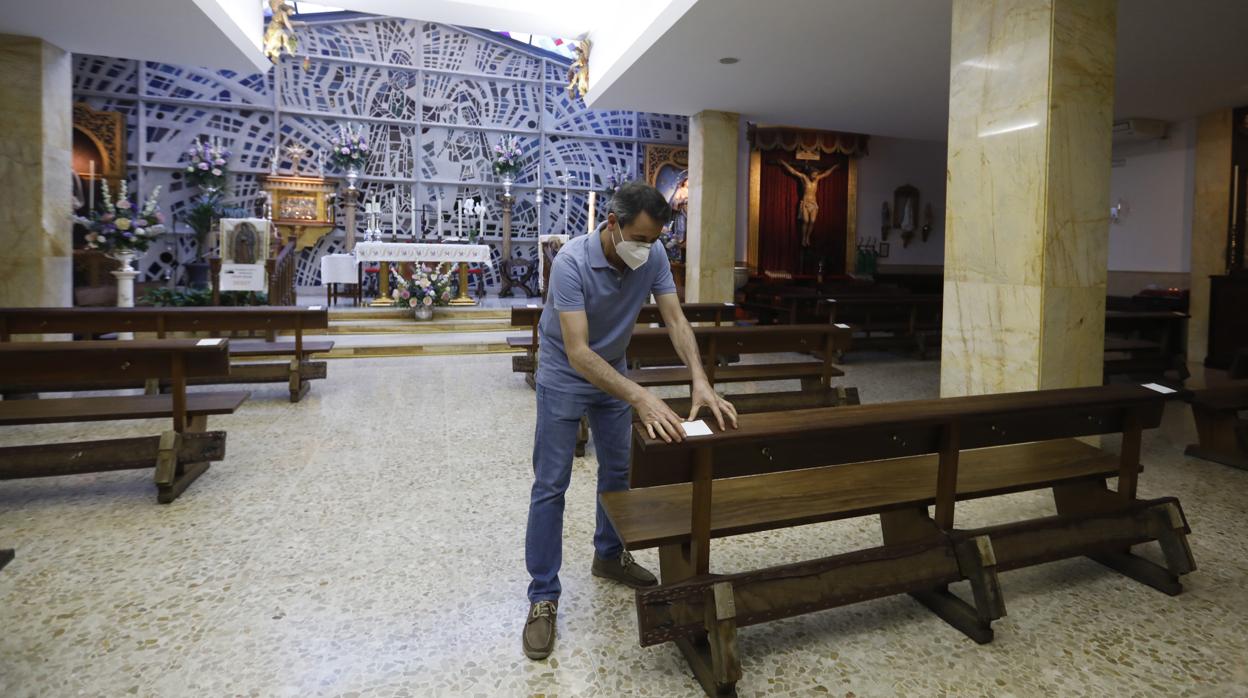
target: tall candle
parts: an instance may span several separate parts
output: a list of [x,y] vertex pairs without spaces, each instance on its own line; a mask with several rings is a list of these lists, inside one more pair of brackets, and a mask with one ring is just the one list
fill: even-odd
[[438,239],[442,237],[442,218],[443,214],[442,207],[442,196],[439,190],[437,197],[437,213],[435,235]]
[[397,194],[392,194],[392,235],[397,235],[398,233],[397,219],[398,199]]
[[458,217],[457,230],[457,237],[462,237],[463,233],[463,215],[464,213],[463,200],[458,198],[456,204]]
[[590,233],[594,232],[596,226],[596,222],[595,218],[596,214],[596,192],[590,191],[588,198],[588,227],[587,232]]
[[483,198],[479,204],[478,202],[476,209],[479,214],[479,234],[483,236],[484,234],[484,224],[486,208],[484,204],[484,200]]
[[90,159],[89,164],[88,193],[88,216],[94,209],[94,190],[95,168],[95,161]]

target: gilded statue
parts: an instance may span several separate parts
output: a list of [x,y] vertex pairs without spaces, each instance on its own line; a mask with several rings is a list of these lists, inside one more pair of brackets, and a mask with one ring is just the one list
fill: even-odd
[[568,84],[566,89],[569,97],[575,97],[579,94],[583,99],[589,89],[588,60],[591,44],[590,40],[586,39],[577,43],[574,47],[576,56],[569,68],[567,74]]
[[800,225],[801,239],[801,245],[808,248],[811,244],[811,238],[818,213],[817,195],[819,182],[837,169],[840,164],[835,164],[824,170],[816,170],[810,165],[806,165],[802,170],[798,170],[786,161],[779,161],[780,165],[799,181],[801,199],[798,205],[797,216]]
[[297,40],[290,17],[294,12],[293,7],[286,4],[286,0],[269,0],[269,5],[272,15],[264,33],[263,41],[264,53],[275,65],[283,52],[294,55],[296,50]]

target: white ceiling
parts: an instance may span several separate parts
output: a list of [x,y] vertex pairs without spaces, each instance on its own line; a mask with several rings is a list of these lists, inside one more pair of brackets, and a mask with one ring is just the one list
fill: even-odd
[[[625,69],[617,64],[605,82],[592,83],[588,101],[595,108],[622,108],[682,114],[708,109],[740,112],[752,121],[942,141],[947,131],[951,4],[948,0],[699,0],[668,29],[658,22],[646,39],[654,43]],[[1176,121],[1227,106],[1248,104],[1248,0],[1125,0],[1120,3],[1115,117],[1145,117]],[[741,59],[736,65],[722,65],[717,60],[728,55]]]
[[349,10],[379,15],[470,26],[493,30],[531,33],[560,38],[576,38],[590,31],[613,3],[603,0],[336,0],[333,4]]
[[260,3],[255,0],[27,0],[20,2],[5,2],[0,15],[0,33],[39,37],[67,51],[188,65],[196,65],[250,72],[268,69],[269,64],[260,47],[264,24]]

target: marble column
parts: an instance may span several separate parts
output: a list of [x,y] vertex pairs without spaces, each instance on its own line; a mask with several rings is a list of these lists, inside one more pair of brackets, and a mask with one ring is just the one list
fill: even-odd
[[1226,252],[1230,214],[1232,158],[1232,110],[1224,109],[1198,118],[1196,136],[1190,282],[1190,319],[1188,324],[1187,355],[1188,362],[1202,362],[1207,356],[1210,301],[1210,275],[1224,274],[1226,270]]
[[738,125],[741,117],[735,113],[703,110],[690,119],[688,223],[686,241],[686,265],[685,296],[686,302],[729,302],[733,300],[733,272],[735,260],[738,180]]
[[57,307],[72,306],[72,285],[71,166],[72,143],[71,54],[37,38],[0,35],[0,104],[4,105],[0,121],[0,232],[0,307],[34,306]]
[[993,393],[1100,384],[1102,379],[1116,17],[1116,0],[953,0],[944,309],[941,376],[941,396]]

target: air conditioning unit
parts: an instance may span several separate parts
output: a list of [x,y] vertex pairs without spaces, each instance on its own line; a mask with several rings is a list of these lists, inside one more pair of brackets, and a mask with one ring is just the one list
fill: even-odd
[[1154,140],[1165,138],[1168,124],[1164,121],[1153,119],[1126,119],[1113,122],[1112,139],[1114,143]]

